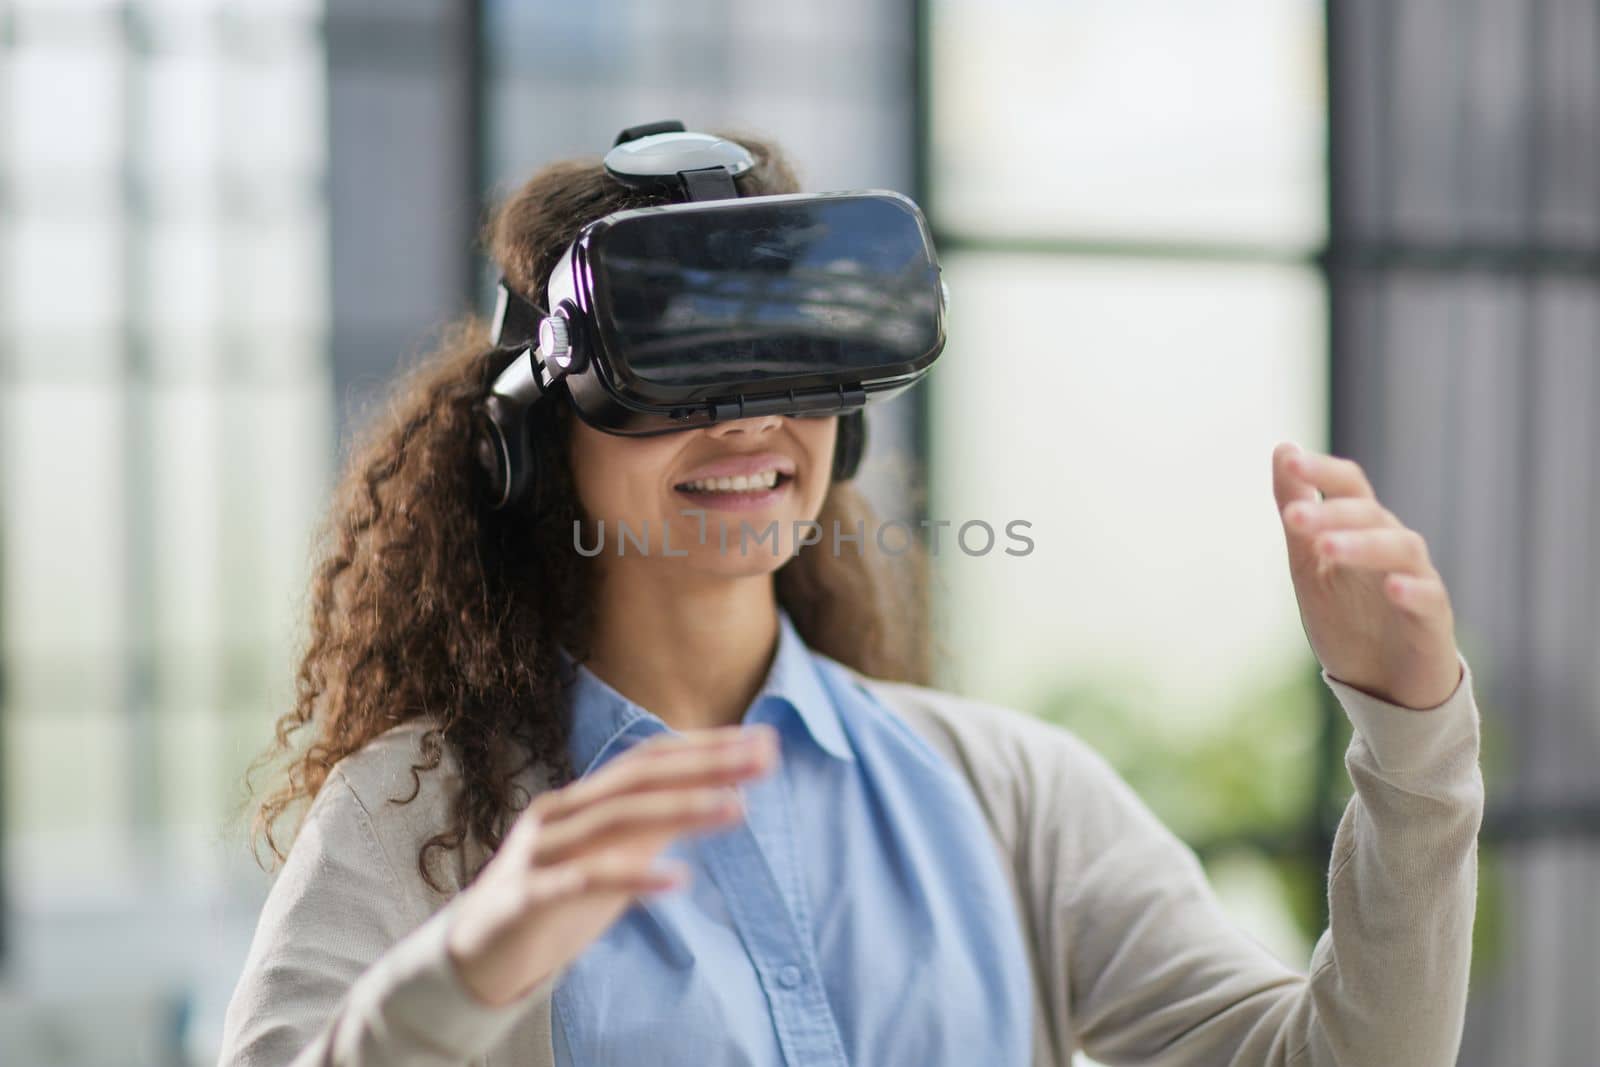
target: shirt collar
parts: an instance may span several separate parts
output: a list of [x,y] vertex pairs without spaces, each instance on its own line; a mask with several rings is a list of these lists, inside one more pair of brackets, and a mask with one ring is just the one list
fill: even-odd
[[[820,676],[813,654],[795,629],[787,613],[780,609],[777,650],[766,678],[743,717],[744,722],[769,721],[785,707],[797,716],[814,742],[829,755],[849,763],[856,758],[848,742],[833,701]],[[574,668],[574,677],[568,692],[569,729],[568,755],[579,776],[586,775],[616,752],[632,734],[641,739],[660,732],[675,732],[656,715],[627,699],[582,664],[577,664],[563,651],[564,660]]]

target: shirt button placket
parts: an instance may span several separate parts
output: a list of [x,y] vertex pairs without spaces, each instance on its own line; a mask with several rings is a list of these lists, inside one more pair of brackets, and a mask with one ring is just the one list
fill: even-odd
[[845,1067],[847,1061],[835,1019],[806,947],[806,938],[780,886],[778,875],[759,844],[758,829],[772,829],[763,824],[764,807],[752,803],[749,819],[706,843],[705,854],[711,876],[718,885],[736,929],[771,998],[772,1016],[785,1064],[800,1067]]

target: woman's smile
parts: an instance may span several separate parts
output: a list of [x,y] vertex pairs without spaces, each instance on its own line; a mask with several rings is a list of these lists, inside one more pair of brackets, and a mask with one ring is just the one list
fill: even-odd
[[699,465],[674,481],[674,490],[701,508],[731,511],[756,511],[772,507],[789,493],[795,478],[796,464],[789,456],[772,451],[758,453],[731,455]]

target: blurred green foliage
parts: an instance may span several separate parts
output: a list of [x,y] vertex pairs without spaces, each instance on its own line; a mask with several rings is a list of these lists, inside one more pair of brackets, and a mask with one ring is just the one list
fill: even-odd
[[1322,925],[1323,870],[1315,853],[1312,813],[1316,798],[1319,718],[1317,705],[1320,682],[1311,663],[1239,687],[1225,704],[1176,712],[1144,679],[1132,674],[1103,674],[1060,682],[1030,704],[1039,717],[1068,729],[1105,757],[1161,819],[1205,859],[1221,851],[1248,847],[1270,859],[1296,925],[1308,940],[1314,940]]
[[1180,714],[1157,697],[1148,684],[1131,677],[1080,679],[1054,687],[1032,705],[1039,717],[1067,728],[1106,758],[1172,830],[1196,846],[1248,834],[1282,835],[1305,829],[1314,798],[1318,714],[1315,676],[1308,667],[1246,688],[1224,705]]
[[[1319,703],[1338,711],[1337,702],[1321,680],[1314,660],[1309,657],[1299,666],[1240,685],[1225,703],[1180,712],[1161,699],[1145,680],[1131,673],[1106,673],[1059,682],[1028,704],[1041,718],[1067,728],[1105,757],[1167,825],[1197,851],[1203,861],[1245,849],[1266,858],[1278,878],[1285,906],[1308,944],[1321,935],[1326,919],[1326,872],[1322,834],[1330,836],[1353,791],[1343,761],[1353,731],[1346,716],[1335,715],[1328,738]],[[1499,878],[1491,856],[1481,856],[1478,920],[1474,932],[1474,967],[1493,965],[1501,935]],[[1497,736],[1485,730],[1485,766],[1499,762]],[[1319,774],[1326,787],[1325,807],[1317,811]]]

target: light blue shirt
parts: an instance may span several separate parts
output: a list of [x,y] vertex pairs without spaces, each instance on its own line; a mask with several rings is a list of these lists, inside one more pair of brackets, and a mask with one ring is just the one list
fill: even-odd
[[[772,773],[741,785],[747,815],[727,829],[678,837],[665,852],[690,866],[688,885],[638,900],[572,963],[553,994],[553,1043],[558,1067],[649,1064],[658,1067],[859,1065],[863,1067],[1026,1067],[1031,1053],[1031,983],[1021,929],[994,841],[964,778],[835,662],[810,650],[783,614],[777,655],[743,722],[771,722],[779,733],[780,759]],[[581,666],[568,700],[572,766],[586,776],[633,744],[671,728]]]

